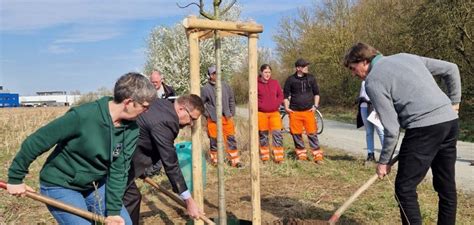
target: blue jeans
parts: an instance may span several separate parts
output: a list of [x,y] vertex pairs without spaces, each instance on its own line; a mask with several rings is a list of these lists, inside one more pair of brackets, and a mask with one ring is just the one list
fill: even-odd
[[[104,183],[100,183],[96,192],[94,189],[86,191],[78,191],[58,186],[48,186],[41,184],[40,187],[41,194],[75,207],[101,215],[106,215],[105,203],[106,205],[105,196],[105,187]],[[47,207],[53,216],[60,225],[64,224],[84,225],[96,224],[95,222],[54,207],[48,205]],[[120,214],[120,215],[124,220],[127,225],[132,223],[129,215],[125,208],[123,205]]]
[[383,144],[384,134],[382,129],[379,128],[367,120],[368,115],[369,117],[368,111],[368,107],[361,107],[360,109],[362,118],[366,132],[366,140],[368,153],[374,153],[374,128],[375,128],[380,140],[382,146]]

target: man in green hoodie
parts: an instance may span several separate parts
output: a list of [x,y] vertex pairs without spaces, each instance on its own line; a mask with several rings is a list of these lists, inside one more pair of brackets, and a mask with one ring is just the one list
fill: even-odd
[[[40,173],[40,188],[42,194],[75,207],[106,216],[105,224],[131,224],[130,218],[122,204],[122,197],[124,193],[127,180],[131,157],[135,148],[139,129],[135,121],[137,117],[148,109],[150,103],[156,96],[156,91],[148,79],[139,73],[128,73],[119,78],[115,85],[113,98],[109,97],[104,97],[96,101],[72,108],[65,114],[39,129],[28,137],[22,144],[9,169],[7,189],[10,194],[20,196],[33,189],[23,183],[24,178],[28,172],[28,167],[39,156],[55,146],[54,150],[47,159]],[[92,224],[88,220],[54,207],[47,207],[59,224]]]

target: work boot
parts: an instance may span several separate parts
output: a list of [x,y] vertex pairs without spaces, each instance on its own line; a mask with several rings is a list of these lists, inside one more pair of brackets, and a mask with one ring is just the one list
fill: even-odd
[[209,150],[208,153],[208,157],[209,161],[212,166],[217,166],[218,161],[217,158],[217,151],[215,151]]
[[313,155],[313,159],[315,163],[319,164],[323,164],[324,154],[323,150],[320,147],[318,150],[314,150],[312,153]]

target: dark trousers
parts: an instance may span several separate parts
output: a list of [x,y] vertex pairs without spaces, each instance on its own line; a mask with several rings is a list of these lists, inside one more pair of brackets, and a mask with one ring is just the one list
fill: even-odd
[[420,128],[407,129],[402,143],[399,155],[399,164],[395,184],[395,192],[400,202],[400,212],[403,224],[422,224],[422,220],[418,203],[416,190],[418,185],[424,178],[430,166],[433,174],[433,186],[439,197],[438,211],[438,224],[447,225],[455,224],[456,217],[457,199],[455,179],[456,145],[459,125],[457,119],[455,120]]
[[123,203],[127,210],[131,218],[132,222],[134,225],[138,225],[139,224],[140,216],[140,205],[142,197],[140,192],[135,182],[133,180],[128,186],[124,194],[123,201]]

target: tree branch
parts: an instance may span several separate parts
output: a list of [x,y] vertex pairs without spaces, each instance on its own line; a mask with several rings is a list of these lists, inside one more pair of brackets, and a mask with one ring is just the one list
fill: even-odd
[[200,7],[199,4],[198,4],[194,2],[190,3],[188,5],[184,6],[180,6],[179,3],[176,3],[176,5],[180,8],[186,8],[192,5],[197,5],[195,6]]
[[227,13],[230,9],[236,2],[236,0],[233,0],[226,8],[221,11],[222,12],[221,15],[223,15]]

